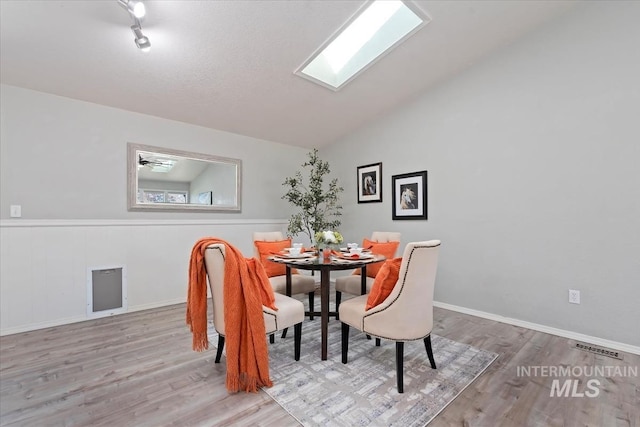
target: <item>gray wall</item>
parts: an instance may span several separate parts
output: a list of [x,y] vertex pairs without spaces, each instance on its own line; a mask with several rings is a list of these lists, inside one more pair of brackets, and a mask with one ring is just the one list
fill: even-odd
[[[220,131],[209,129],[10,86],[1,85],[0,190],[0,219],[9,219],[9,205],[22,205],[22,219],[123,219],[268,218],[287,218],[289,205],[279,197],[284,193],[281,183],[305,160],[307,150]],[[143,144],[243,159],[243,196],[241,213],[223,213],[127,212],[127,142]]]
[[[435,295],[437,301],[640,346],[640,83],[640,2],[586,2],[569,14],[479,63],[400,110],[322,152],[345,185],[343,232],[348,240],[360,239],[375,230],[402,231],[403,242],[426,239],[441,239],[443,243]],[[428,169],[428,221],[391,221],[391,175]],[[356,204],[356,166],[383,161],[383,203]],[[581,290],[582,305],[568,305],[568,288]]]
[[200,192],[212,191],[212,203],[218,205],[236,205],[236,199],[235,187],[236,177],[236,168],[229,165],[211,164],[197,177],[191,182],[191,191],[192,203],[198,203],[198,196]]
[[152,180],[138,179],[138,187],[144,189],[156,190],[175,191],[189,191],[189,183],[168,181]]
[[[287,228],[282,218],[288,217],[289,207],[281,198],[283,191],[282,182],[306,159],[306,150],[97,105],[8,86],[2,86],[0,164],[1,203],[0,242],[0,335],[14,333],[86,320],[87,275],[91,270],[114,267],[126,267],[126,292],[129,312],[184,302],[186,298],[189,260],[193,244],[204,236],[215,236],[231,243],[249,257],[253,252],[252,233],[256,231],[281,231]],[[243,159],[243,201],[241,213],[127,212],[127,142],[131,142]],[[11,204],[22,205],[22,219],[8,219]]]

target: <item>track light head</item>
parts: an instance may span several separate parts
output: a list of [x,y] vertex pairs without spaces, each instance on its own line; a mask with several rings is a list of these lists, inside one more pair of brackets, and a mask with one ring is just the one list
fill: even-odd
[[145,36],[141,37],[143,38],[139,38],[135,39],[136,46],[142,50],[143,52],[147,52],[150,51],[151,45],[149,39]]
[[145,16],[146,10],[144,3],[140,0],[118,0],[118,3],[122,5],[126,10],[136,18],[139,19]]
[[144,52],[148,52],[151,47],[150,39],[143,34],[139,23],[136,23],[136,25],[131,26],[131,30],[132,30],[135,36],[135,42],[136,46]]

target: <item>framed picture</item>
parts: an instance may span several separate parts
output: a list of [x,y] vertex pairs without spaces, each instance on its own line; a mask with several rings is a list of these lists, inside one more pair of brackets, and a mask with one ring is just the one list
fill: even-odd
[[392,176],[393,210],[392,215],[393,220],[416,220],[427,219],[427,171],[416,172]]
[[357,181],[358,203],[382,202],[382,181],[381,177],[382,169],[382,162],[368,165],[357,167]]
[[199,193],[198,198],[198,204],[211,205],[212,203],[212,192],[210,191],[206,191],[208,192],[203,192]]

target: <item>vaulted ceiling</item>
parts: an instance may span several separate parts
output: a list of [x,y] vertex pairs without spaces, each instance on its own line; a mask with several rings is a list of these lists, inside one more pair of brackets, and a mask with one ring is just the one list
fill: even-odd
[[296,76],[292,73],[361,7],[365,0],[221,1],[149,0],[142,28],[153,44],[150,53],[143,53],[135,46],[131,30],[132,20],[116,0],[26,1],[0,0],[1,82],[7,84],[281,143],[308,148],[330,144],[414,98],[478,61],[493,51],[507,45],[574,6],[574,1],[413,1],[433,19],[430,23],[339,91],[335,92]]

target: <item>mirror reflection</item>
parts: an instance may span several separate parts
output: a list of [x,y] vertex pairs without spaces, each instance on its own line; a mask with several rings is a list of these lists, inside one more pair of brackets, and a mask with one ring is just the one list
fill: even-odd
[[241,208],[241,160],[130,143],[128,149],[129,210],[194,210],[240,212]]

